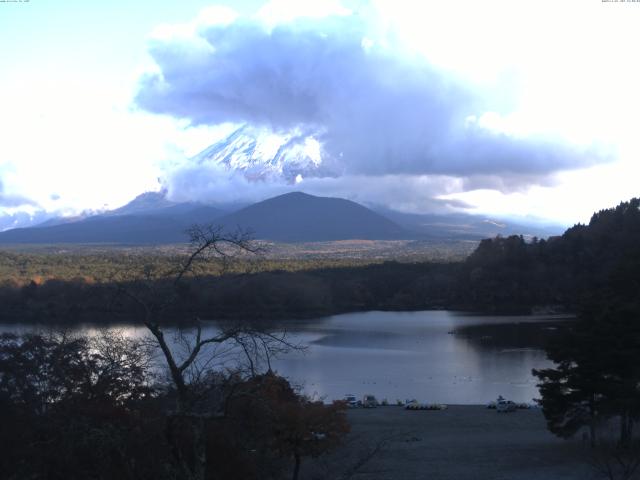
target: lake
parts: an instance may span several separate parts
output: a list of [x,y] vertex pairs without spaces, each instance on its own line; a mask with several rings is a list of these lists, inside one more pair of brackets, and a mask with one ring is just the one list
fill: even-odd
[[[393,312],[373,311],[338,315],[312,320],[289,321],[278,326],[288,331],[289,339],[307,347],[304,352],[293,351],[272,361],[274,369],[311,396],[328,400],[342,398],[347,392],[361,397],[368,392],[391,402],[415,398],[420,401],[453,404],[475,404],[488,402],[500,395],[518,402],[530,402],[538,396],[536,380],[531,374],[531,369],[551,366],[542,348],[543,343],[571,319],[551,316],[493,316],[464,314],[446,311]],[[141,336],[147,332],[143,327],[118,326],[126,335]],[[27,332],[37,327],[2,325],[0,331]],[[81,326],[73,329],[80,333],[96,333],[95,327]],[[215,330],[214,324],[207,324],[206,330]]]

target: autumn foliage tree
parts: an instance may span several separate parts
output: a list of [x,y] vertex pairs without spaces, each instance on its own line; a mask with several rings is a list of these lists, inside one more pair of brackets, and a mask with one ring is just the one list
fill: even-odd
[[[105,334],[91,338],[61,334],[0,335],[0,470],[2,478],[64,479],[107,478],[161,478],[167,464],[156,460],[166,456],[156,405],[157,392],[148,371],[145,349],[139,342],[116,334]],[[148,449],[152,444],[155,451],[153,458]]]
[[[229,390],[224,416],[211,424],[209,455],[215,465],[224,465],[224,468],[211,471],[209,479],[256,479],[281,478],[282,472],[290,468],[292,479],[298,479],[303,458],[319,456],[338,446],[349,428],[345,413],[346,405],[340,401],[329,405],[312,401],[296,393],[287,380],[270,371],[233,385]],[[235,460],[229,462],[230,456]]]

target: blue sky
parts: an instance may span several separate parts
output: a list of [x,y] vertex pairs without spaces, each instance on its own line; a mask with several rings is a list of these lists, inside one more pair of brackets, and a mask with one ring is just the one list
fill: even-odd
[[[640,140],[635,127],[640,106],[640,67],[635,59],[639,39],[640,4],[581,0],[549,1],[423,2],[374,0],[345,2],[259,1],[231,2],[104,2],[33,0],[26,3],[0,3],[0,194],[0,214],[47,212],[70,215],[86,209],[116,208],[143,191],[169,186],[177,196],[200,200],[233,195],[254,199],[288,190],[292,186],[239,183],[215,170],[194,170],[187,159],[219,138],[235,124],[250,123],[282,131],[296,128],[315,129],[327,152],[342,161],[341,174],[328,178],[309,178],[296,187],[314,193],[345,196],[366,203],[375,199],[396,208],[416,212],[432,210],[434,205],[466,205],[466,211],[502,216],[532,217],[565,223],[588,220],[590,213],[638,194]],[[200,178],[209,175],[212,192],[189,188],[187,172]],[[254,75],[258,66],[264,74],[259,82]],[[171,179],[180,177],[180,192]]]

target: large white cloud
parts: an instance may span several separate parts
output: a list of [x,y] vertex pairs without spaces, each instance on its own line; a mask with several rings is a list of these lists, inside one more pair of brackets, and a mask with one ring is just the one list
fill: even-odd
[[9,193],[5,191],[4,184],[2,179],[0,176],[0,207],[6,207],[10,208],[13,207],[36,206],[36,202],[28,198],[21,195]]
[[357,15],[299,20],[270,28],[257,21],[239,20],[221,25],[202,26],[194,39],[155,40],[150,51],[159,69],[141,78],[137,103],[147,110],[188,119],[195,125],[240,122],[267,125],[276,130],[286,130],[303,126],[319,130],[325,150],[343,162],[345,174],[438,174],[463,176],[501,174],[543,175],[560,170],[582,167],[603,159],[595,149],[576,148],[547,138],[521,138],[488,128],[478,121],[490,106],[476,93],[432,68],[423,57],[406,54],[390,39],[370,39],[367,26]]
[[460,191],[462,182],[459,178],[437,175],[352,175],[348,174],[335,177],[324,177],[306,178],[295,184],[288,183],[285,179],[272,178],[268,181],[253,182],[240,172],[229,172],[222,167],[210,164],[187,164],[173,170],[168,175],[166,185],[170,197],[176,201],[198,200],[206,203],[235,204],[254,202],[293,191],[301,191],[320,196],[335,196],[349,199],[372,206],[383,207],[401,211],[416,212],[427,210],[433,212],[443,212],[458,208],[469,208],[469,204],[459,199],[439,199],[439,197]]

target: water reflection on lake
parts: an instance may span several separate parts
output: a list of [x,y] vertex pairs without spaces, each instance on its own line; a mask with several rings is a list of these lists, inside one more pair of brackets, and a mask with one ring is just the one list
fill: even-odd
[[348,393],[359,395],[370,393],[389,400],[413,398],[425,401],[459,404],[482,403],[495,399],[499,394],[516,401],[529,401],[538,396],[535,379],[531,374],[532,368],[543,368],[551,365],[540,345],[544,338],[562,323],[560,319],[545,317],[500,317],[463,315],[445,311],[428,311],[424,312],[370,312],[340,315],[314,322],[310,322],[291,330],[314,335],[307,353],[303,355],[296,353],[280,359],[277,363],[278,370],[285,375],[303,382],[306,392],[334,399]]
[[[283,356],[273,362],[274,369],[302,387],[307,394],[328,399],[341,398],[348,392],[361,396],[367,392],[392,401],[415,398],[421,401],[461,404],[485,403],[501,395],[519,402],[529,402],[538,395],[535,378],[531,374],[532,368],[543,368],[551,365],[541,347],[545,339],[563,325],[564,319],[545,316],[504,317],[468,315],[445,311],[424,311],[420,312],[367,312],[338,315],[315,320],[292,321],[280,325],[289,331],[292,340],[308,345],[306,352],[293,352]],[[141,336],[146,334],[144,327],[123,327],[128,335]],[[0,331],[27,331],[31,328],[3,325]],[[92,333],[97,330],[90,327],[77,327],[79,333]]]

